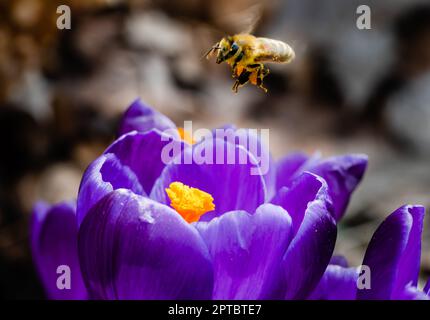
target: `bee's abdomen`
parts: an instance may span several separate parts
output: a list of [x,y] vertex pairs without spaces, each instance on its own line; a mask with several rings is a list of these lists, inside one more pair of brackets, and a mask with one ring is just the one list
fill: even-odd
[[292,48],[287,44],[281,41],[265,38],[258,38],[260,45],[258,57],[256,60],[261,61],[270,61],[282,63],[288,63],[295,58],[295,54]]

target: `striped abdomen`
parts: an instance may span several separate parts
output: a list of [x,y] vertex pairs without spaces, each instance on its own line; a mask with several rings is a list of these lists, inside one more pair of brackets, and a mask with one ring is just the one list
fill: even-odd
[[256,53],[256,57],[255,61],[268,62],[288,63],[295,58],[295,54],[292,48],[287,44],[281,41],[267,38],[257,38],[259,45]]

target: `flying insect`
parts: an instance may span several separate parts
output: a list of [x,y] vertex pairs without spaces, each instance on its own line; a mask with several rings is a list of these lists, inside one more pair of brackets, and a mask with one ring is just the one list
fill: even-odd
[[209,58],[216,53],[216,63],[219,64],[225,62],[231,66],[232,70],[232,77],[236,79],[232,89],[236,94],[238,89],[249,82],[259,87],[267,93],[267,88],[264,87],[263,82],[264,78],[269,74],[269,70],[264,63],[290,63],[295,57],[295,52],[289,45],[281,41],[262,37],[257,37],[248,33],[242,33],[231,36],[224,37],[217,43],[206,53],[205,57]]

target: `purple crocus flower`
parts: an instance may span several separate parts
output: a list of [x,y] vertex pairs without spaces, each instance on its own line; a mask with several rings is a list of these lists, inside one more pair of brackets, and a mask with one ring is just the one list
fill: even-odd
[[429,299],[430,279],[422,291],[417,288],[419,272],[421,249],[421,237],[425,212],[422,206],[405,205],[395,211],[384,220],[375,232],[368,246],[362,263],[370,269],[370,288],[357,289],[357,281],[359,273],[359,268],[348,268],[345,260],[341,263],[331,262],[324,274],[319,284],[310,297],[316,299],[333,299],[390,300]]
[[[120,131],[122,135],[109,146],[106,151],[89,166],[83,176],[77,200],[76,218],[77,238],[69,240],[77,246],[80,269],[76,267],[75,273],[82,277],[90,297],[96,299],[304,299],[314,290],[328,265],[333,251],[336,237],[336,222],[343,214],[351,194],[363,176],[368,160],[364,155],[352,155],[323,159],[296,154],[282,159],[276,164],[258,137],[247,131],[239,133],[246,136],[245,140],[254,142],[273,164],[265,174],[260,171],[255,151],[242,144],[243,138],[231,143],[225,139],[209,138],[192,145],[181,139],[177,129],[169,119],[136,100],[122,118]],[[166,164],[161,155],[170,146],[173,160],[179,157],[194,159],[206,150],[223,151],[223,160],[211,164],[194,161],[185,164],[174,161]],[[231,164],[226,157],[227,153],[247,161]],[[39,232],[32,242],[37,244],[42,236]],[[257,169],[259,174],[251,175],[251,169]]]
[[355,267],[349,267],[346,259],[340,256],[333,256],[324,274],[319,283],[312,293],[308,298],[311,300],[356,300],[357,281],[359,273],[359,269]]
[[[64,202],[51,206],[44,202],[38,202],[34,207],[32,216],[31,227],[31,249],[35,266],[44,285],[47,296],[52,299],[86,299],[88,295],[81,275],[78,256],[77,239],[78,228],[76,223],[75,202]],[[57,281],[59,276],[57,272],[59,266],[68,266],[73,273],[71,279],[70,290],[66,289],[60,290],[57,285]]]

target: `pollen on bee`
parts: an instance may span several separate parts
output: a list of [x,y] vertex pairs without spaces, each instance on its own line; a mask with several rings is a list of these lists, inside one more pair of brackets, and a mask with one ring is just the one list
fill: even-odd
[[236,67],[236,76],[241,76],[239,75],[243,72],[244,68],[242,65],[240,65]]
[[258,73],[254,72],[250,75],[249,80],[250,82],[255,85],[257,84],[257,74]]

